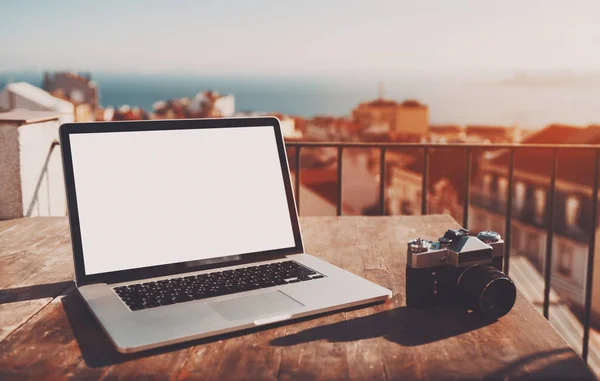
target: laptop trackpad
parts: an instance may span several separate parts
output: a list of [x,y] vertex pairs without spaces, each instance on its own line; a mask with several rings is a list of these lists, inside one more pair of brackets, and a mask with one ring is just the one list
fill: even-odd
[[[252,320],[261,319],[266,322],[273,322],[290,318],[291,314],[286,315],[287,311],[305,306],[304,305],[280,291],[271,291],[263,293],[208,303],[209,306],[219,314],[229,321],[242,320]],[[273,320],[267,319],[263,318],[273,317]]]

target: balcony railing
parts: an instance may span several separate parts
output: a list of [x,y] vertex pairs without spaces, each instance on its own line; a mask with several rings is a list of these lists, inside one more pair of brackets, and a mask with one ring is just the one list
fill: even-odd
[[541,144],[537,145],[501,144],[430,144],[408,143],[343,143],[321,142],[287,142],[286,147],[294,149],[295,167],[295,194],[298,210],[300,204],[301,152],[302,148],[337,148],[337,215],[342,215],[342,164],[343,150],[349,148],[366,148],[378,150],[380,155],[379,210],[381,215],[385,215],[386,155],[389,150],[423,150],[423,158],[421,192],[421,214],[427,214],[429,162],[431,151],[435,149],[456,149],[465,151],[465,167],[463,213],[463,226],[468,228],[471,185],[472,155],[474,151],[506,150],[509,156],[506,201],[504,206],[505,224],[504,238],[505,242],[504,270],[508,274],[510,265],[511,231],[512,224],[515,154],[516,150],[531,149],[549,150],[552,154],[549,192],[546,204],[546,231],[547,231],[545,256],[543,314],[545,318],[549,319],[550,293],[554,230],[554,206],[556,199],[557,162],[559,152],[570,150],[593,152],[595,156],[593,168],[592,204],[590,231],[589,236],[585,285],[584,325],[581,357],[587,361],[589,348],[591,315],[591,308],[594,264],[595,242],[597,222],[598,188],[598,173],[600,162],[600,145],[575,145],[555,144],[551,145]]

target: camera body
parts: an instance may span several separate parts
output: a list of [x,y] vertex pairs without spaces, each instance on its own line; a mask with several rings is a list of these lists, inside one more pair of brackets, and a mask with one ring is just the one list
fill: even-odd
[[462,228],[457,230],[449,229],[442,238],[435,242],[429,241],[420,238],[408,241],[406,276],[406,302],[409,307],[423,308],[448,303],[462,303],[474,310],[481,310],[485,314],[489,311],[491,316],[501,316],[511,309],[516,297],[516,289],[510,278],[503,273],[504,242],[498,233],[490,231],[482,231],[476,237],[470,236],[468,230]]

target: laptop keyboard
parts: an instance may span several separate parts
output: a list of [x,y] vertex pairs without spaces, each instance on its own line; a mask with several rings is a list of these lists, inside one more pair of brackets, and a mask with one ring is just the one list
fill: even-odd
[[125,304],[133,311],[196,300],[220,296],[235,293],[324,278],[324,276],[294,261],[279,262],[229,270],[150,282],[117,287],[113,289]]

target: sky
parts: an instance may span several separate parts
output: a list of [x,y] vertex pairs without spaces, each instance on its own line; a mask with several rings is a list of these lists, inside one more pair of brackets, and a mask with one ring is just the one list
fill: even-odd
[[254,0],[191,1],[117,0],[90,1],[2,0],[0,4],[0,71],[70,69],[108,72],[179,73],[254,75],[355,75],[374,73],[390,75],[417,72],[452,73],[456,72],[531,71],[600,71],[600,0],[392,0],[388,1],[324,0],[320,1]]

